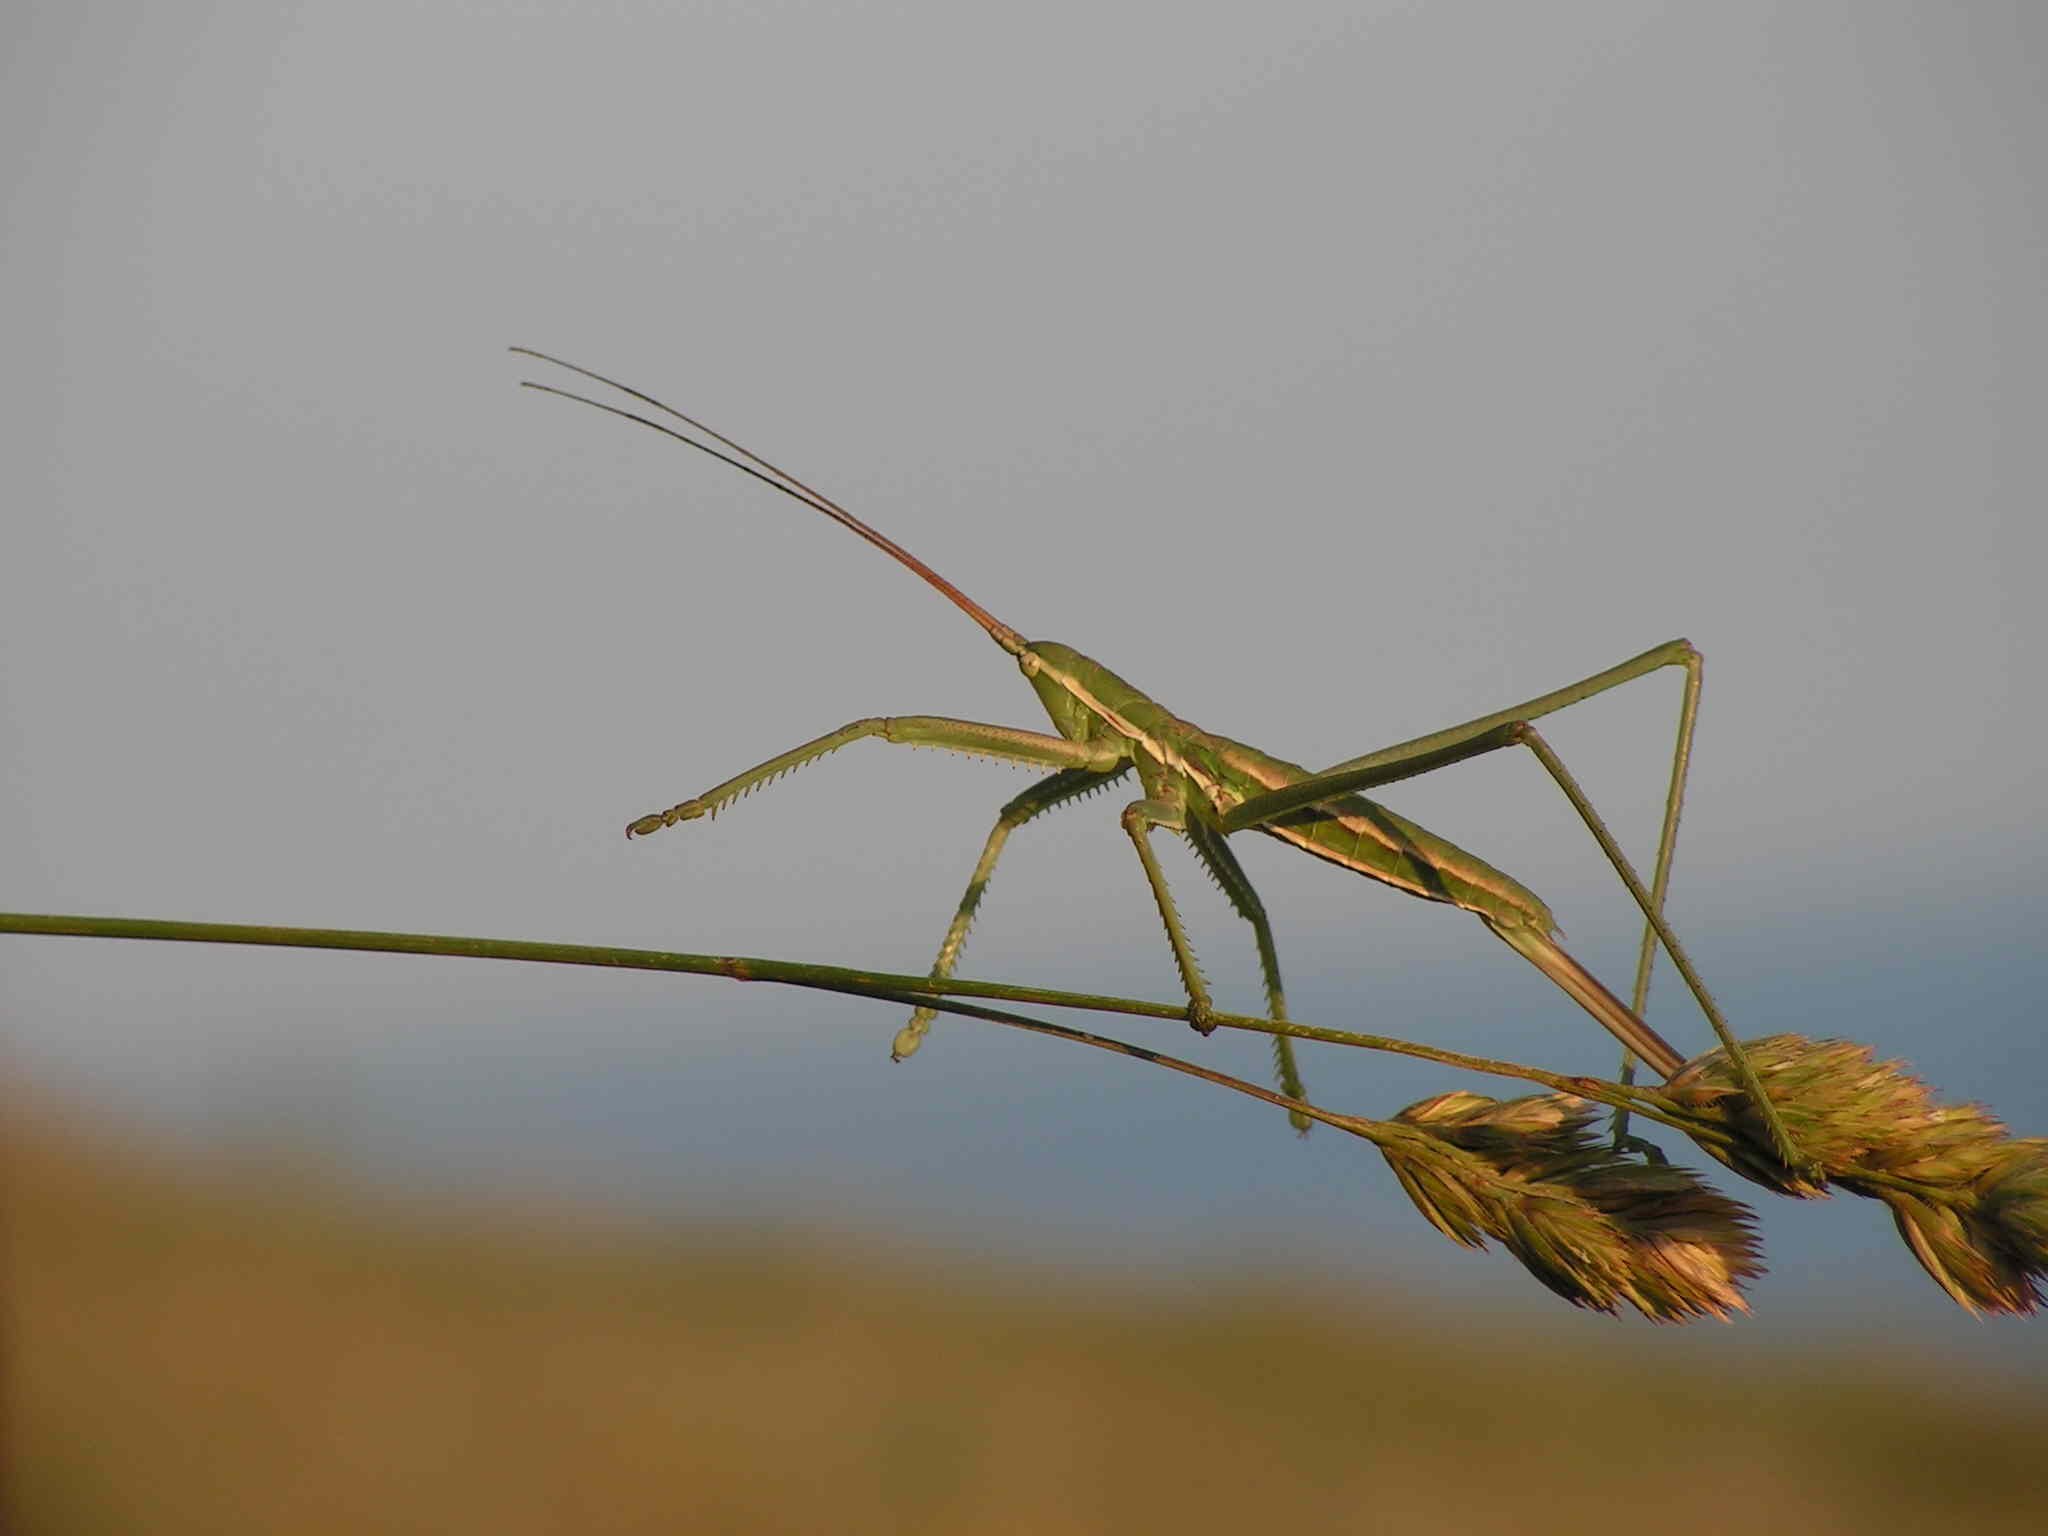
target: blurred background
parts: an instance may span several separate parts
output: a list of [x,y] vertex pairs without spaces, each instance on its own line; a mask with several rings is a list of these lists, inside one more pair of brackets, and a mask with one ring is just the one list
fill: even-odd
[[[1079,646],[1198,723],[1314,766],[1505,706],[1685,634],[1707,653],[1706,702],[1670,912],[1741,1033],[1849,1034],[2034,1135],[2048,1132],[2040,683],[2048,331],[2039,16],[2025,4],[824,6],[13,6],[0,26],[6,188],[0,907],[410,929],[926,968],[1014,770],[865,743],[705,823],[627,845],[622,825],[855,716],[916,712],[1039,725],[1008,659],[908,574],[792,503],[646,432],[515,388],[539,346],[654,391],[814,480],[1026,633]],[[1703,1457],[1769,1486],[1761,1521],[1860,1530],[1937,1505],[2032,1529],[2043,1331],[1958,1315],[1866,1202],[1759,1205],[1769,1262],[1750,1321],[1667,1331],[1570,1312],[1504,1259],[1443,1244],[1365,1150],[1161,1073],[958,1022],[892,1070],[892,1009],[722,983],[443,961],[0,939],[0,1058],[7,1086],[10,1483],[40,1529],[387,1528],[816,1524],[813,1484],[850,1527],[1090,1530],[1166,1515],[1442,1513],[1445,1488],[1527,1528],[1542,1488],[1612,1489],[1682,1530],[1719,1507],[1671,1508],[1676,1459]],[[1610,1068],[1607,1037],[1469,918],[1240,838],[1275,925],[1295,1016],[1579,1070]],[[985,903],[962,973],[1177,999],[1177,983],[1109,795],[1020,832]],[[1634,953],[1629,903],[1534,764],[1502,755],[1398,786],[1385,799],[1543,892],[1575,952],[1619,985]],[[1548,734],[1647,862],[1678,697],[1666,676],[1569,711]],[[1251,942],[1181,849],[1163,850],[1223,1005],[1257,1009]],[[1372,1115],[1464,1082],[1437,1068],[1308,1052],[1313,1097]],[[1262,1079],[1263,1045],[1137,1025],[1145,1042]],[[1686,1049],[1708,1037],[1666,978],[1650,1017]]]

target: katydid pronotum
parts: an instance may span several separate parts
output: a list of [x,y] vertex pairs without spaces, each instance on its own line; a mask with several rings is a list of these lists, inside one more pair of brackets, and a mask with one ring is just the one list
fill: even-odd
[[[1415,896],[1465,909],[1547,976],[1623,1044],[1625,1076],[1637,1058],[1668,1080],[1685,1059],[1642,1019],[1656,945],[1662,944],[1728,1052],[1788,1163],[1800,1161],[1748,1062],[1661,912],[1683,798],[1702,675],[1701,654],[1682,638],[1521,704],[1313,772],[1181,719],[1099,664],[1062,643],[1025,640],[924,563],[826,496],[717,431],[635,388],[529,348],[512,349],[615,389],[697,434],[557,386],[528,381],[526,386],[626,418],[721,460],[844,526],[913,571],[976,622],[1020,666],[1058,734],[937,716],[866,717],[795,747],[668,809],[636,818],[627,828],[629,838],[707,816],[775,779],[863,738],[943,749],[1052,770],[1003,806],[931,968],[935,980],[950,977],[1009,833],[1048,810],[1087,795],[1135,771],[1142,793],[1120,815],[1158,909],[1187,1000],[1186,1020],[1204,1035],[1213,1030],[1211,996],[1150,841],[1156,828],[1179,833],[1253,931],[1271,1018],[1284,1023],[1286,1008],[1273,937],[1263,905],[1225,839],[1251,829]],[[1512,745],[1529,747],[1568,798],[1645,916],[1631,1006],[1624,1004],[1555,941],[1551,911],[1533,892],[1486,862],[1363,796],[1361,792]],[[1652,884],[1646,888],[1579,786],[1532,723],[1539,718],[1671,665],[1686,677]],[[936,1014],[920,1007],[894,1038],[891,1057],[899,1062],[917,1050]],[[1290,1039],[1278,1033],[1273,1050],[1282,1093],[1303,1097]]]

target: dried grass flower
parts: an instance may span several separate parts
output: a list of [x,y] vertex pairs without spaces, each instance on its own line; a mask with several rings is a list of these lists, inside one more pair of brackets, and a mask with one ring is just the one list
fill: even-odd
[[1753,1106],[1741,1090],[1725,1052],[1716,1051],[1690,1061],[1661,1091],[1668,1103],[1712,1134],[1695,1138],[1703,1148],[1735,1171],[1778,1192],[1803,1198],[1823,1197],[1833,1185],[1886,1204],[1908,1246],[1933,1279],[1962,1307],[1980,1313],[2031,1313],[2048,1301],[2048,1139],[2014,1140],[2001,1122],[1979,1105],[1944,1105],[1898,1061],[1877,1061],[1871,1048],[1846,1040],[1810,1040],[1788,1033],[1744,1044],[1774,1104],[1813,1167],[1793,1170],[1776,1157]]
[[1543,1284],[1573,1304],[1611,1313],[1624,1301],[1654,1321],[1671,1322],[1748,1310],[1740,1286],[1762,1271],[1751,1212],[1683,1168],[1640,1162],[1613,1152],[1590,1130],[1597,1110],[1584,1100],[1552,1093],[1504,1101],[1457,1091],[1412,1104],[1387,1124],[1407,1131],[1376,1139],[1403,1187],[1426,1218],[1454,1240],[1476,1248],[1497,1240]]

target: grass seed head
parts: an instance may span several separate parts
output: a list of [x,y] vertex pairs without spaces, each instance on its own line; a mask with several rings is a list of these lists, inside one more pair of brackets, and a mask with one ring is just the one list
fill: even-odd
[[1423,1134],[1380,1143],[1404,1188],[1434,1226],[1468,1247],[1495,1238],[1546,1287],[1576,1305],[1612,1313],[1624,1302],[1655,1321],[1682,1321],[1746,1310],[1740,1286],[1761,1271],[1750,1211],[1680,1168],[1642,1164],[1613,1153],[1591,1133],[1595,1107],[1566,1095],[1540,1095],[1502,1102],[1474,1093],[1451,1093],[1410,1105],[1394,1121]]
[[1725,1052],[1717,1049],[1692,1060],[1665,1085],[1664,1094],[1684,1111],[1736,1134],[1734,1147],[1702,1142],[1706,1150],[1737,1172],[1778,1192],[1800,1198],[1823,1197],[1829,1180],[1844,1169],[1863,1165],[1875,1146],[1895,1143],[1899,1124],[1924,1119],[1931,1104],[1927,1088],[1896,1063],[1874,1063],[1869,1048],[1844,1040],[1812,1040],[1787,1033],[1744,1043],[1744,1049],[1791,1136],[1824,1176],[1818,1181],[1785,1166],[1773,1150],[1765,1125],[1748,1099]]
[[1742,1093],[1725,1053],[1716,1050],[1687,1064],[1663,1090],[1677,1108],[1738,1137],[1731,1147],[1704,1140],[1699,1144],[1734,1170],[1781,1193],[1804,1197],[1824,1195],[1831,1184],[1886,1204],[1910,1250],[1939,1286],[1966,1309],[1981,1313],[2029,1313],[2048,1302],[2048,1140],[2012,1140],[2003,1124],[1979,1105],[1944,1105],[1900,1063],[1875,1061],[1871,1049],[1853,1042],[1780,1035],[1744,1046],[1793,1137],[1821,1172],[1819,1182],[1786,1167],[1772,1152],[1761,1121]]
[[1970,1148],[1971,1154],[1981,1154],[1980,1172],[1966,1183],[1940,1189],[1929,1199],[1885,1185],[1866,1191],[1887,1204],[1908,1247],[1938,1285],[1963,1308],[1977,1314],[2030,1314],[2048,1303],[2048,1140],[2007,1140],[1992,1149]]

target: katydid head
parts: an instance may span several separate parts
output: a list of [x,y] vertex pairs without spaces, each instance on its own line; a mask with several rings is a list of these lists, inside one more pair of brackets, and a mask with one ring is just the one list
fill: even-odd
[[1099,683],[1106,679],[1128,692],[1128,685],[1077,650],[1055,641],[1027,641],[1017,654],[1020,670],[1030,683],[1059,734],[1071,740],[1086,741],[1100,736],[1107,725],[1100,710]]
[[521,386],[582,403],[654,430],[734,467],[841,524],[913,571],[981,626],[1006,651],[1021,658],[1027,645],[1016,631],[1003,624],[922,561],[802,481],[724,435],[651,396],[591,370],[525,347],[512,347],[511,351],[560,367],[607,386],[662,413],[712,441],[708,442],[631,410],[547,384],[524,380]]

